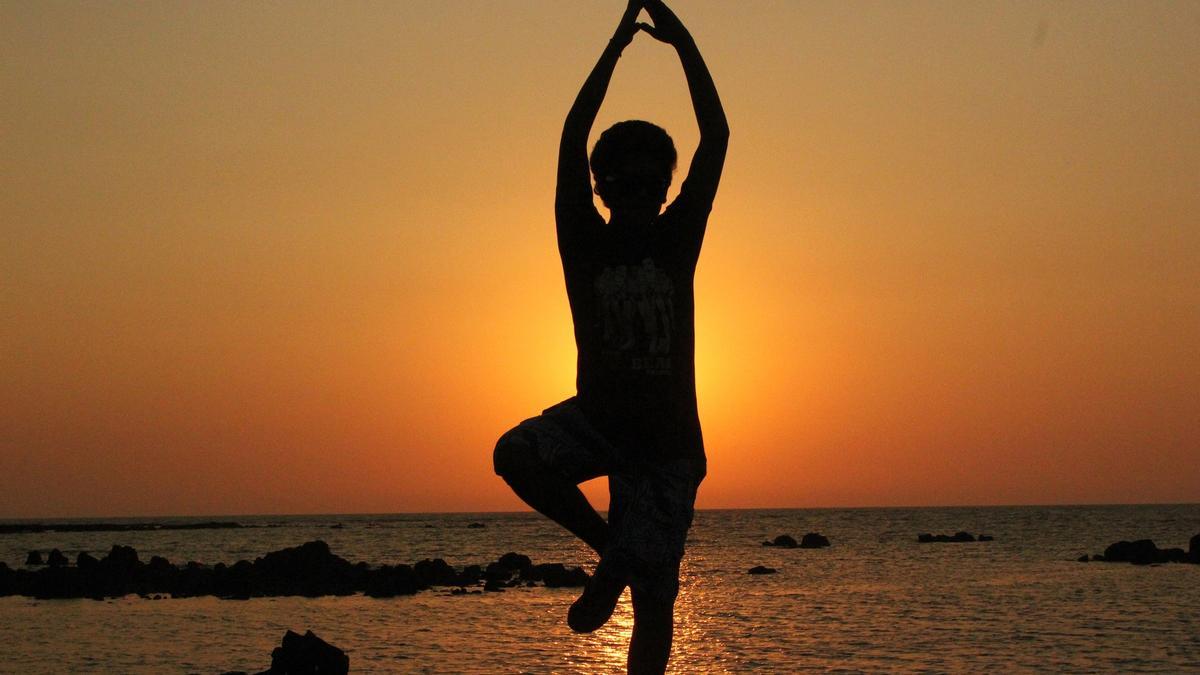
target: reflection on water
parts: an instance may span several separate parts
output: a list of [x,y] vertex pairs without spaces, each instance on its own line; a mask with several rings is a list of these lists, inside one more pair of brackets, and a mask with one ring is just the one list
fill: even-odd
[[[1144,567],[1073,562],[1080,553],[1100,551],[1114,540],[1150,537],[1162,546],[1184,546],[1200,529],[1200,506],[1018,509],[899,509],[699,512],[683,568],[672,672],[790,672],[828,669],[970,671],[986,670],[1200,672],[1200,565]],[[0,597],[0,672],[215,672],[265,669],[284,629],[310,629],[349,652],[355,672],[448,673],[622,673],[633,619],[627,593],[609,625],[592,635],[574,635],[564,623],[576,589],[513,588],[504,593],[454,597],[442,590],[385,600],[355,597],[255,599],[241,602],[202,598],[181,600],[47,601]],[[440,555],[456,565],[490,560],[511,549],[539,560],[594,564],[586,549],[533,515],[473,515],[285,519],[278,528],[189,534],[119,533],[0,537],[0,560],[17,566],[30,548],[103,551],[114,543],[134,545],[142,555],[227,562],[322,536],[342,556],[379,565]],[[762,540],[785,532],[797,536],[819,530],[834,542],[828,550],[786,550],[760,547]],[[915,544],[918,531],[951,532],[961,529],[996,535],[990,544]],[[780,569],[777,575],[754,577],[744,573],[757,563]],[[470,520],[487,520],[487,529],[466,529]]]

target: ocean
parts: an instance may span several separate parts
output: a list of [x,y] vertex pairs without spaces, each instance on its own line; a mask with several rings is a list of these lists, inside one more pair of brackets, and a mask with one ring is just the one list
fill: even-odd
[[[1076,562],[1118,540],[1151,539],[1160,547],[1183,547],[1200,531],[1200,505],[707,510],[697,512],[684,561],[671,673],[922,671],[1089,672],[1200,672],[1200,565]],[[0,598],[0,673],[212,673],[265,670],[285,630],[311,631],[349,653],[352,672],[445,673],[606,673],[623,671],[632,617],[626,594],[610,624],[591,636],[573,634],[565,624],[566,610],[579,590],[517,587],[498,594],[452,595],[447,587],[389,599],[355,596],[313,598],[285,597],[226,600],[209,597],[178,599],[39,600],[20,596]],[[153,518],[144,522],[236,521],[246,527],[233,529],[0,534],[0,561],[19,569],[29,550],[61,549],[70,559],[83,550],[100,557],[115,544],[133,546],[143,561],[156,554],[174,562],[232,563],[319,538],[349,561],[391,565],[439,557],[454,565],[485,564],[511,550],[539,562],[560,562],[592,568],[592,552],[540,516],[524,513]],[[831,539],[828,549],[782,549],[760,545],[782,533],[799,538],[816,531]],[[994,536],[994,542],[918,544],[918,534],[962,531]],[[778,569],[773,575],[747,575],[756,564]],[[136,518],[89,522],[140,522]]]

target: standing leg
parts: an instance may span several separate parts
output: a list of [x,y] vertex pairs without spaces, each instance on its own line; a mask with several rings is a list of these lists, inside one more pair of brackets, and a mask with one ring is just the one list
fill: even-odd
[[674,602],[633,588],[632,593],[632,601],[634,613],[634,624],[627,662],[627,670],[630,675],[653,674],[664,674],[670,655],[673,636],[673,612]]

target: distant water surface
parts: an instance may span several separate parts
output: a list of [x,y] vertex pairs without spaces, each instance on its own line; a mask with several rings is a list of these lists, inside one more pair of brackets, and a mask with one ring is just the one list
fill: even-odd
[[[672,672],[923,671],[1200,672],[1200,565],[1145,566],[1074,562],[1120,539],[1151,538],[1161,547],[1184,547],[1200,529],[1200,505],[699,511],[685,558]],[[394,599],[352,597],[144,600],[133,596],[109,601],[0,598],[0,672],[212,673],[265,670],[284,629],[311,630],[349,653],[354,672],[451,673],[585,673],[622,671],[632,618],[626,595],[610,625],[589,637],[572,634],[563,619],[576,590],[536,588],[455,597],[442,588]],[[0,537],[0,560],[19,568],[29,550],[59,548],[72,558],[81,550],[100,556],[115,543],[136,547],[142,560],[158,554],[178,564],[191,560],[228,563],[319,538],[349,561],[392,564],[439,556],[454,565],[485,563],[510,550],[525,553],[536,561],[594,565],[589,551],[549,522],[533,514],[408,514],[376,515],[146,519],[155,522],[238,521],[242,529],[8,534]],[[831,548],[815,550],[763,548],[761,542],[784,532],[798,538],[812,530],[830,537]],[[991,533],[996,541],[982,543],[916,544],[917,533]],[[747,569],[760,563],[780,570],[773,576],[748,576]]]

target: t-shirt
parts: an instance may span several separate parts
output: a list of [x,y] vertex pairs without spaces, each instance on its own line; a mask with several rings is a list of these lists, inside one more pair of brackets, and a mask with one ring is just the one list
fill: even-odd
[[578,352],[576,394],[581,408],[592,424],[615,445],[640,458],[704,458],[704,449],[696,402],[693,279],[711,203],[698,203],[681,196],[641,232],[620,231],[607,225],[593,206],[558,210],[559,243]]

